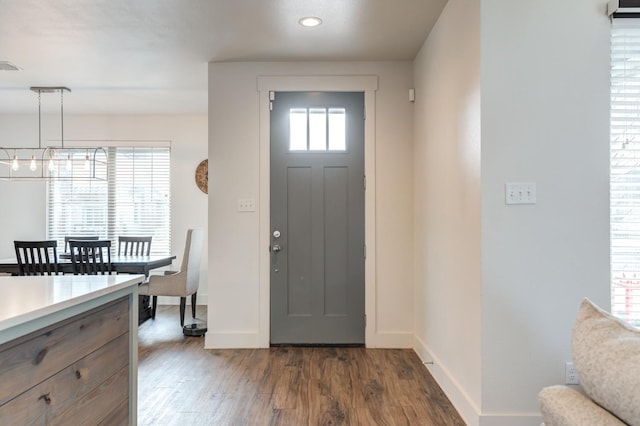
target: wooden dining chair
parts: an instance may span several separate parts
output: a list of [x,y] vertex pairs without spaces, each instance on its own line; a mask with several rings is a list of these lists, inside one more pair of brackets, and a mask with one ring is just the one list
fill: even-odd
[[111,275],[112,271],[111,258],[111,240],[69,240],[70,255],[73,266],[74,275]]
[[133,255],[137,256],[150,255],[150,250],[152,238],[151,236],[137,237],[139,236],[118,236],[118,255],[133,256]]
[[90,240],[92,241],[99,240],[99,236],[95,235],[96,236],[66,236],[64,237],[65,241],[65,253],[69,253],[69,241],[72,240]]
[[53,240],[48,240],[44,241],[14,241],[14,244],[18,266],[18,275],[22,276],[41,275],[58,275],[57,241]]

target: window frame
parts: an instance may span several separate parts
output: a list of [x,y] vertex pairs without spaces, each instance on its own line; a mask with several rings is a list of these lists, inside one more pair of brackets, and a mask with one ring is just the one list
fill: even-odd
[[614,19],[611,26],[610,89],[610,181],[610,271],[611,311],[613,315],[635,326],[640,326],[640,55],[632,51],[640,52],[640,19]]
[[[91,191],[101,191],[94,198],[104,203],[96,210],[101,210],[102,218],[94,219],[99,226],[88,223],[88,228],[76,233],[70,230],[67,217],[56,217],[56,212],[51,210],[59,207],[55,204],[65,206],[66,201],[54,201],[56,185],[64,185],[60,182],[48,181],[46,189],[46,238],[57,240],[60,253],[64,251],[64,235],[83,236],[96,235],[96,229],[100,238],[117,242],[118,236],[152,236],[151,255],[167,255],[171,253],[171,156],[171,143],[167,141],[137,143],[129,141],[121,143],[112,142],[107,145],[103,140],[101,145],[109,154],[109,174],[107,182],[97,182],[89,184],[78,182],[74,185],[83,186]],[[145,217],[150,209],[160,213],[157,223],[150,222]],[[134,157],[128,164],[118,159],[122,156]],[[66,193],[74,193],[73,182]],[[117,252],[117,244],[112,244],[112,250]],[[84,207],[81,215],[90,213]],[[56,225],[54,221],[62,221],[62,226]],[[125,231],[122,227],[129,227],[131,231]],[[87,204],[93,202],[91,195]],[[102,141],[93,141],[95,145]],[[133,219],[127,222],[129,216]],[[126,207],[127,213],[122,212]],[[139,192],[142,187],[145,191]]]

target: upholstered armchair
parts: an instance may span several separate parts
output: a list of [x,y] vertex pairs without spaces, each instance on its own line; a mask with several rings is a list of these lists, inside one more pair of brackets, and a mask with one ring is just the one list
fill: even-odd
[[180,297],[180,325],[184,326],[184,320],[186,304],[186,297],[191,296],[192,313],[192,317],[195,318],[196,303],[200,274],[201,253],[203,245],[204,233],[202,229],[188,229],[187,234],[183,258],[181,267],[179,271],[166,271],[164,275],[150,275],[148,282],[139,287],[139,294],[153,296],[152,301],[152,318],[155,318],[157,303],[157,296],[173,296]]

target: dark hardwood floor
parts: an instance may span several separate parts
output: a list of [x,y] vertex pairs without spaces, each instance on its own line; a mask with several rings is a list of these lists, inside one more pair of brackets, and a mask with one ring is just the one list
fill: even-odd
[[[155,320],[149,320],[139,327],[138,421],[140,425],[416,425],[465,425],[462,420],[415,353],[410,350],[318,347],[314,348],[282,347],[261,349],[205,350],[203,337],[184,337],[179,322],[178,306],[160,306]],[[198,307],[197,318],[206,319],[206,307]]]

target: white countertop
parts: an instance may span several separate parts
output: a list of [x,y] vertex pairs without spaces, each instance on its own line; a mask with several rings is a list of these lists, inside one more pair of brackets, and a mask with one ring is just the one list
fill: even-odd
[[69,275],[47,276],[0,276],[0,332],[36,319],[46,316],[91,300],[132,286],[136,286],[144,280],[144,275],[124,275]]

